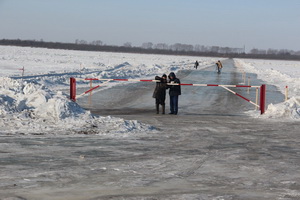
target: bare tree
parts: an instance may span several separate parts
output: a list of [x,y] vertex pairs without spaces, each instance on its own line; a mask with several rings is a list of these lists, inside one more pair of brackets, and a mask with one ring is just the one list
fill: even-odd
[[125,47],[132,47],[132,44],[129,42],[127,42],[122,45]]
[[211,48],[211,52],[219,53],[217,52],[222,51],[224,50],[218,46],[212,46]]
[[156,49],[166,50],[170,47],[166,44],[164,43],[159,43],[155,45],[154,46],[155,50]]
[[193,45],[184,44],[178,43],[176,43],[170,46],[171,51],[172,50],[175,51],[193,51],[194,48]]
[[146,42],[148,43],[143,43],[142,46],[142,48],[147,49],[152,49],[153,47],[153,43],[151,42]]
[[253,54],[262,55],[267,53],[267,51],[266,50],[262,50],[254,48],[255,49],[250,50],[250,53]]
[[100,46],[104,45],[102,44],[104,43],[100,40],[95,40],[97,41],[93,41],[89,44],[93,45]]
[[274,54],[274,55],[278,54],[278,50],[274,49],[269,49],[265,52],[268,54]]
[[205,46],[204,45],[200,45],[198,44],[194,46],[194,51],[199,52],[206,52],[207,50]]
[[88,42],[84,40],[82,40],[76,39],[75,42],[77,44],[88,44]]

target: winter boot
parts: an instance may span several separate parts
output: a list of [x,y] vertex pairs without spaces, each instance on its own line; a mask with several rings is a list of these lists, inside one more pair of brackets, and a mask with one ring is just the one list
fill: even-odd
[[156,114],[159,114],[159,104],[156,104]]
[[162,105],[162,114],[165,114],[165,105]]

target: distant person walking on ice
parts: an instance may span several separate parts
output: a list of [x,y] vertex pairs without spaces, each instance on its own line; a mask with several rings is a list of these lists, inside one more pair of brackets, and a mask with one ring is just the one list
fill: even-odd
[[220,60],[218,60],[217,64],[216,62],[217,68],[218,73],[221,73],[221,69],[223,68],[222,64]]
[[194,67],[195,68],[197,69],[199,65],[198,61],[196,60]]
[[180,81],[176,76],[174,72],[171,72],[169,75],[169,82],[171,85],[169,85],[168,86],[170,99],[170,113],[168,114],[172,114],[177,115],[178,111],[178,105],[179,95],[181,95],[181,86],[179,85],[173,85],[171,84],[180,84]]
[[167,82],[167,75],[165,74],[163,74],[162,77],[157,76],[156,75],[155,80],[159,80],[160,81],[156,83],[156,86],[153,94],[153,98],[157,99],[156,100],[156,114],[159,114],[159,105],[162,105],[162,114],[165,114],[165,100],[166,96]]

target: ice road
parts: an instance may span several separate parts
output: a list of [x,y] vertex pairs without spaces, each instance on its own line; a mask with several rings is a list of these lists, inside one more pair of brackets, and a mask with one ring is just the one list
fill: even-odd
[[[1,159],[0,199],[112,199],[241,199],[245,200],[270,199],[300,199],[300,139],[298,122],[255,118],[247,116],[244,111],[255,109],[253,105],[219,87],[182,87],[182,94],[179,98],[179,116],[155,114],[153,92],[155,85],[147,83],[135,83],[110,88],[94,94],[91,106],[86,98],[77,101],[81,106],[91,109],[93,113],[138,120],[156,127],[157,131],[150,133],[114,136],[85,135],[75,136],[37,136],[1,137],[1,154],[12,155]],[[217,75],[214,65],[203,70],[182,70],[177,75],[183,83],[228,84],[240,84],[243,80],[231,60],[226,60],[221,74]],[[284,97],[275,87],[267,84],[267,103],[275,103],[283,101]],[[234,88],[233,90],[244,96],[253,100],[256,96],[254,91],[247,92],[245,88]],[[251,74],[251,85],[261,85],[255,74]]]

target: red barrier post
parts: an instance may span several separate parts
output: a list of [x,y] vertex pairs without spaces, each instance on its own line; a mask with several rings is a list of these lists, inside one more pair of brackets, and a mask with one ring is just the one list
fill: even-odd
[[260,89],[260,106],[261,114],[264,114],[265,110],[266,93],[266,86],[267,85],[263,84]]
[[70,99],[74,101],[76,101],[76,79],[72,77],[70,79]]

